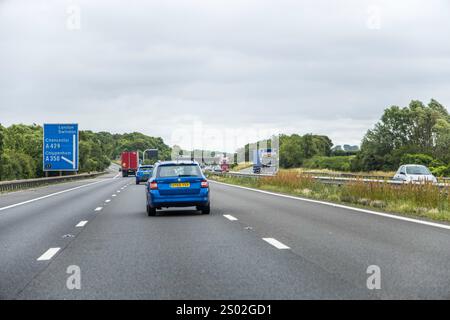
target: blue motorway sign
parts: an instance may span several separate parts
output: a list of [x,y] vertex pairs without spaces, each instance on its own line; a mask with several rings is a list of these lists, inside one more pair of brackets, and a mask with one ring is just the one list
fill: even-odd
[[44,171],[78,171],[79,156],[78,147],[79,135],[78,128],[78,124],[44,124],[43,153],[43,167]]

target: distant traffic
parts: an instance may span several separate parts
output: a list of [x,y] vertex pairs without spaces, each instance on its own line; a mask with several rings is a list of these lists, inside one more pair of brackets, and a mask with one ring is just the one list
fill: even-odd
[[[202,167],[195,161],[189,160],[161,161],[157,160],[152,164],[144,164],[155,160],[150,159],[144,160],[145,152],[141,161],[138,151],[124,151],[121,155],[121,165],[119,170],[124,178],[130,175],[135,175],[136,186],[145,181],[146,206],[146,210],[149,216],[155,216],[159,209],[173,207],[194,207],[203,214],[210,214],[209,183],[203,172],[210,168],[213,171],[225,172],[229,171],[228,159],[223,159],[218,166]],[[157,149],[152,149],[153,155],[157,155]]]

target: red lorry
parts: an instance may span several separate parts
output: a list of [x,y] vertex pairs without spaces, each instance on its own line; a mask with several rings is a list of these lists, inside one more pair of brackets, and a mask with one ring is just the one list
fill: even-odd
[[223,158],[220,163],[220,167],[222,172],[229,172],[230,166],[229,167],[229,162],[227,158]]
[[122,175],[123,177],[127,177],[129,175],[135,175],[137,171],[139,163],[138,158],[138,152],[136,151],[126,151],[121,153],[121,167]]

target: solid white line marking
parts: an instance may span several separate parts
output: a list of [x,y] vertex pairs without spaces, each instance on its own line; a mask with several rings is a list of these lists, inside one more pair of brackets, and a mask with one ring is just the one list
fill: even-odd
[[36,260],[38,261],[44,261],[49,260],[61,249],[58,247],[56,248],[51,248],[49,249]]
[[120,173],[115,176],[112,178],[114,179],[118,178],[120,175]]
[[393,219],[405,221],[444,229],[450,230],[450,225],[443,224],[430,222],[422,220],[405,217],[395,215],[391,214],[373,211],[339,204],[299,197],[280,194],[272,192],[257,189],[246,187],[234,185],[226,183],[209,180],[211,182],[228,186],[247,190],[266,194],[286,198],[313,203],[325,205],[354,211],[375,215]]
[[277,240],[273,238],[261,238],[265,241],[272,245],[278,249],[290,249],[290,248]]
[[107,203],[108,203],[112,200],[108,199],[104,201],[106,202]]
[[87,221],[81,221],[75,226],[78,227],[83,227],[89,222]]
[[100,211],[104,208],[101,207],[98,207],[94,210],[96,211]]
[[107,181],[111,180],[110,179],[106,179],[104,180],[98,181],[84,185],[64,190],[54,193],[36,198],[25,201],[0,208],[0,211],[6,210],[12,208],[26,204],[41,200],[58,195],[72,191],[86,187],[90,186]]
[[237,221],[238,219],[231,215],[223,215],[224,217],[232,221]]

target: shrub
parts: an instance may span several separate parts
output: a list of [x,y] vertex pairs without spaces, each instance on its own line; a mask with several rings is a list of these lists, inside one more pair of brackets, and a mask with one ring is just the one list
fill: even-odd
[[36,164],[33,159],[33,158],[26,154],[19,152],[8,150],[6,150],[2,155],[0,162],[0,170],[2,173],[1,179],[6,180],[25,179],[34,177],[36,170]]
[[303,166],[307,168],[316,169],[327,169],[339,171],[351,171],[351,162],[354,156],[336,156],[332,157],[320,156],[316,156],[312,158],[304,161]]
[[430,169],[433,174],[434,175],[440,177],[449,177],[450,175],[450,165],[448,166],[443,165],[441,166],[435,167],[431,167]]
[[402,156],[401,160],[401,164],[413,164],[429,166],[433,163],[435,163],[435,159],[432,157],[426,154],[406,154]]

